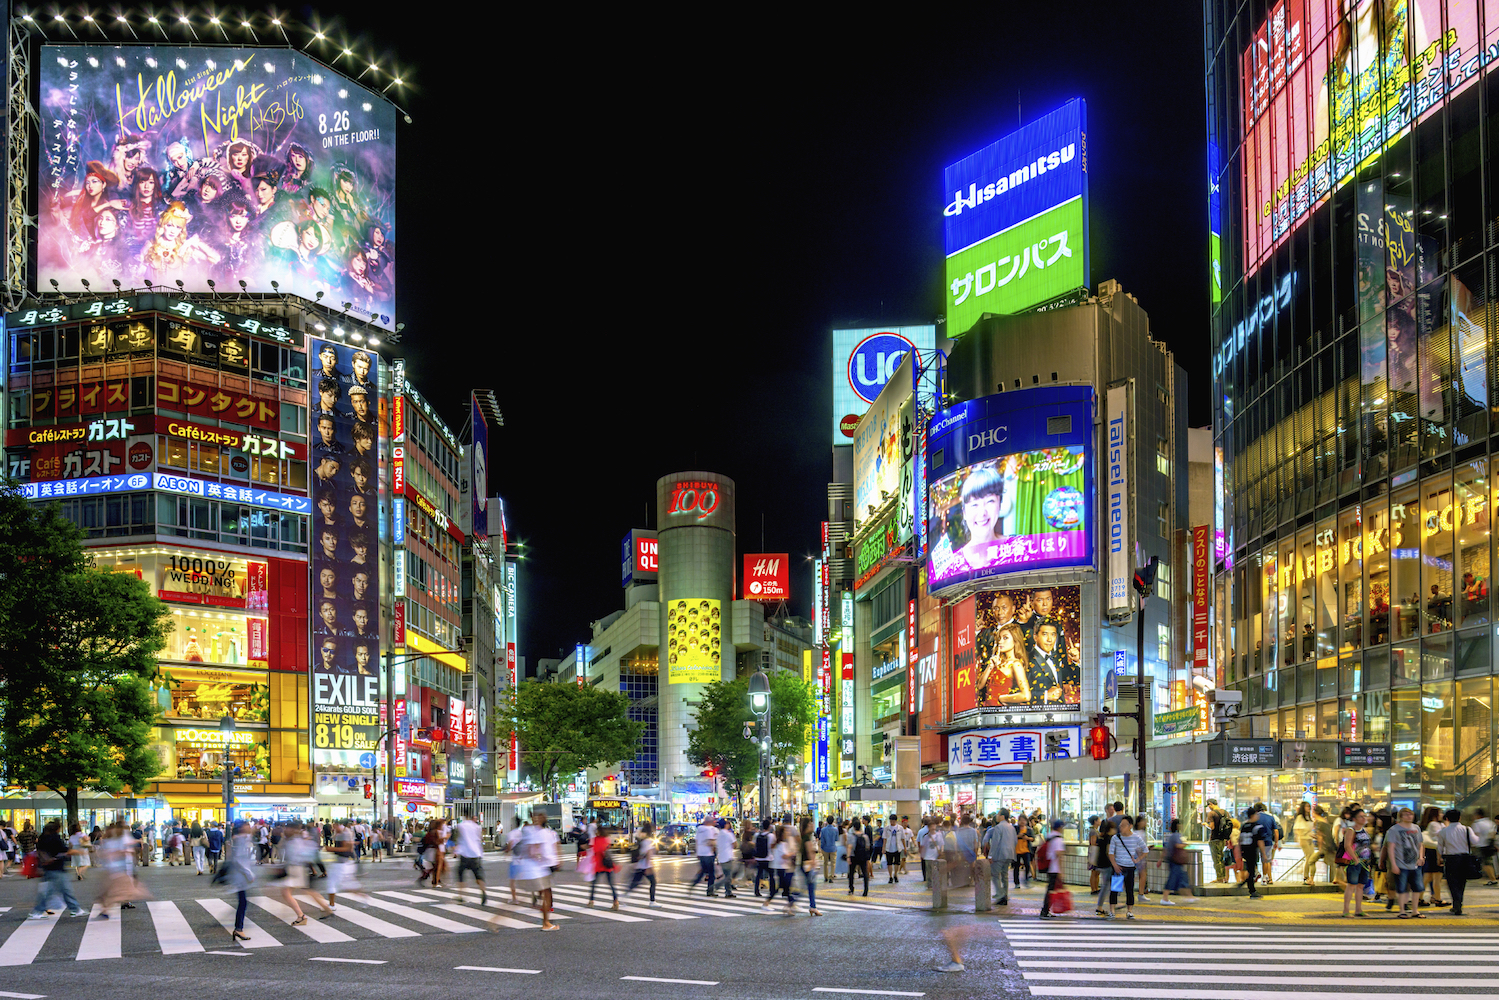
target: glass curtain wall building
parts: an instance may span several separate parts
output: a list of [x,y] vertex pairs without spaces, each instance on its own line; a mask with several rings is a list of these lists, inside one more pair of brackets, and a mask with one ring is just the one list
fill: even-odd
[[1499,3],[1492,0],[1205,0],[1216,490],[1213,646],[1219,686],[1242,691],[1253,734],[1393,743],[1389,798],[1399,803],[1494,807],[1492,521],[1499,453],[1490,434],[1499,430],[1499,320],[1493,301],[1499,276],[1499,66],[1486,65],[1499,34]]

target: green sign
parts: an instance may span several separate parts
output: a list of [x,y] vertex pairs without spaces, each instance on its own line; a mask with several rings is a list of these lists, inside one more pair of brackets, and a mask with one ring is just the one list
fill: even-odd
[[1181,709],[1154,714],[1154,732],[1157,737],[1184,735],[1194,731],[1200,726],[1201,714],[1199,707],[1194,706]]
[[1087,284],[1083,200],[1080,196],[948,256],[946,266],[948,331],[953,337],[968,332],[984,313],[1016,314]]
[[889,520],[873,530],[859,545],[856,554],[856,586],[861,585],[863,581],[872,576],[883,566],[886,559],[896,548],[894,526]]

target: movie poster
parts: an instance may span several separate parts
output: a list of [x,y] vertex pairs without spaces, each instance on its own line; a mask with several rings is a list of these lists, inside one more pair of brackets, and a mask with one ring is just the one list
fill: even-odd
[[247,291],[291,293],[341,309],[347,301],[358,316],[388,329],[394,321],[395,108],[381,98],[293,50],[156,46],[43,46],[39,110],[42,131],[37,249],[38,287],[49,290],[54,278],[63,291],[81,290],[80,278],[106,289],[114,279],[129,289],[181,281],[186,291]]
[[335,751],[315,759],[319,762],[350,763],[349,758],[375,749],[380,735],[380,624],[376,474],[379,451],[376,422],[378,392],[376,359],[368,352],[325,341],[313,341],[312,476],[310,493],[315,509],[312,520],[313,702],[313,751]]
[[[1080,589],[1077,585],[984,592],[974,595],[970,612],[965,601],[962,622],[956,608],[953,619],[954,637],[953,714],[975,709],[1080,711],[1081,637],[1079,617]],[[968,627],[967,613],[972,615],[971,640],[964,633]]]

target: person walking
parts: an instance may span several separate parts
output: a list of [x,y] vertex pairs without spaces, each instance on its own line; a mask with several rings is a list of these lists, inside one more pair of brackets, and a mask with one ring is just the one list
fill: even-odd
[[828,818],[818,830],[818,843],[822,866],[823,882],[830,883],[833,879],[836,865],[839,834],[836,824]]
[[904,831],[897,821],[897,817],[892,814],[884,828],[883,847],[887,872],[887,884],[897,884],[899,880],[899,871],[904,850]]
[[1190,883],[1187,873],[1187,865],[1189,858],[1184,839],[1180,833],[1180,819],[1171,819],[1169,831],[1163,839],[1162,855],[1169,865],[1169,872],[1160,903],[1164,905],[1176,905],[1176,901],[1171,899],[1171,892],[1186,892],[1191,899]]
[[291,924],[298,927],[308,921],[292,889],[302,889],[323,911],[323,917],[333,916],[334,909],[321,894],[310,889],[310,871],[318,853],[318,844],[311,836],[304,836],[300,822],[294,820],[283,828],[280,843],[284,865],[284,873],[277,883],[281,899],[298,916]]
[[1363,917],[1363,887],[1367,868],[1371,865],[1374,855],[1371,845],[1370,833],[1365,829],[1366,815],[1362,809],[1354,808],[1348,812],[1348,825],[1343,828],[1341,841],[1335,855],[1339,867],[1336,872],[1343,885],[1344,897],[1342,917],[1350,917],[1348,910],[1351,901],[1354,905],[1354,917]]
[[960,818],[959,824],[954,832],[958,858],[967,866],[970,882],[972,881],[973,871],[979,852],[979,840],[978,833],[973,824],[972,815],[964,813]]
[[[324,888],[331,912],[336,912],[336,898],[339,893],[355,890],[358,886],[353,877],[355,846],[355,835],[343,821],[336,821],[332,827],[331,845],[328,849],[333,856],[332,866],[324,865],[323,870],[326,881]],[[308,831],[308,839],[311,843],[319,831],[315,826]]]
[[[542,931],[556,931],[560,926],[553,922],[550,917],[553,902],[551,881],[552,869],[559,864],[559,843],[557,835],[547,824],[545,809],[532,809],[531,824],[524,828],[516,850],[518,865],[516,880],[521,890],[531,893],[536,901],[542,916]],[[491,924],[491,930],[499,930],[498,913]]]
[[1016,826],[1016,837],[1015,858],[1012,864],[1014,876],[1014,885],[1017,889],[1029,885],[1030,873],[1030,843],[1032,835],[1027,818],[1023,815],[1018,818]]
[[870,847],[869,839],[858,819],[855,819],[849,828],[848,851],[849,849],[848,891],[851,896],[855,893],[855,876],[863,877],[863,896],[868,896]]
[[1461,823],[1461,811],[1455,808],[1447,810],[1444,815],[1445,824],[1436,836],[1444,873],[1451,895],[1453,916],[1462,916],[1466,884],[1470,877],[1481,877],[1481,867],[1474,852],[1479,845],[1479,839],[1473,830]]
[[1111,859],[1111,842],[1116,833],[1116,820],[1107,817],[1100,820],[1096,840],[1095,854],[1093,858],[1093,864],[1103,874],[1095,906],[1095,914],[1101,917],[1108,916],[1106,898],[1111,891],[1110,887],[1113,876],[1113,863]]
[[619,901],[614,882],[615,867],[610,849],[612,842],[609,827],[600,825],[597,830],[590,848],[592,859],[593,876],[590,883],[588,906],[593,908],[596,888],[601,880],[607,883],[610,890],[612,902],[611,909],[615,911],[619,910]]
[[918,837],[918,841],[924,882],[930,887],[939,872],[937,863],[944,853],[945,840],[935,815],[928,815],[925,819],[925,827]]
[[1061,819],[1052,820],[1050,831],[1037,852],[1038,866],[1038,878],[1044,878],[1045,888],[1042,907],[1039,915],[1040,919],[1051,919],[1053,915],[1051,909],[1057,893],[1063,891],[1061,876],[1061,857],[1065,848],[1063,833],[1066,823]]
[[224,844],[224,832],[218,821],[210,821],[208,828],[205,832],[206,846],[205,854],[208,862],[210,875],[217,875]]
[[[1414,811],[1405,807],[1398,812],[1396,825],[1390,829],[1385,839],[1385,850],[1390,870],[1395,877],[1395,888],[1401,919],[1424,918],[1420,911],[1425,853],[1426,849],[1421,829],[1414,824]],[[1362,809],[1355,809],[1355,817],[1362,813]],[[1350,884],[1354,881],[1351,873],[1348,877]]]
[[[799,862],[800,846],[795,841],[796,835],[788,825],[782,824],[776,827],[776,843],[772,851],[771,864],[780,892],[786,903],[784,915],[793,916],[795,911],[795,902],[792,892],[794,875]],[[762,910],[769,910],[775,897],[774,889],[768,898],[762,905]]]
[[808,908],[809,916],[821,916],[820,912],[817,908],[815,890],[817,864],[814,855],[818,849],[812,835],[812,821],[808,818],[803,818],[799,834],[799,855],[800,867],[808,897]]
[[1301,868],[1303,884],[1311,885],[1313,881],[1315,858],[1317,854],[1315,820],[1311,803],[1302,800],[1291,820],[1291,836],[1297,843],[1300,848],[1302,857]]
[[715,839],[717,835],[717,829],[704,818],[696,827],[695,836],[695,853],[699,866],[699,870],[688,887],[689,892],[706,878],[706,896],[715,897],[716,861]]
[[1423,834],[1423,843],[1426,849],[1423,864],[1424,880],[1430,894],[1429,905],[1436,907],[1444,907],[1450,905],[1443,897],[1443,879],[1442,856],[1438,848],[1437,837],[1445,825],[1440,809],[1435,806],[1428,806],[1423,811],[1420,827]]
[[[1478,853],[1482,868],[1482,876],[1487,879],[1484,886],[1493,886],[1499,883],[1495,880],[1499,870],[1495,863],[1496,853],[1495,841],[1496,825],[1483,808],[1477,808],[1472,811],[1475,818],[1471,828],[1478,840]],[[0,863],[0,872],[3,872],[3,863]]]
[[1094,862],[1097,857],[1097,846],[1101,819],[1100,815],[1089,816],[1089,827],[1086,856],[1088,860],[1088,864],[1090,883],[1090,893],[1095,894],[1099,891],[1100,869]]
[[755,857],[756,869],[754,881],[754,895],[758,897],[762,896],[760,888],[762,877],[769,883],[768,899],[773,899],[776,892],[776,884],[771,874],[771,852],[774,845],[774,836],[769,818],[761,821],[759,832],[755,835]]
[[730,821],[721,817],[717,822],[715,837],[717,859],[724,888],[724,899],[738,898],[735,892],[736,845],[737,841]]
[[90,865],[90,852],[92,844],[89,835],[83,831],[81,824],[76,821],[71,825],[68,840],[70,859],[76,880],[83,880],[85,871]]
[[990,860],[990,869],[995,905],[1009,906],[1009,872],[1015,858],[1017,836],[1014,826],[1010,823],[1008,809],[1001,809],[997,816],[997,821],[986,830],[984,840],[985,851]]
[[253,866],[260,863],[256,858],[258,847],[255,828],[244,820],[237,820],[232,829],[232,835],[227,846],[222,880],[236,896],[237,902],[232,936],[235,941],[251,940],[244,930],[248,901],[248,891],[255,881]]
[[463,897],[464,873],[471,873],[481,893],[481,906],[487,905],[487,892],[482,861],[483,851],[483,837],[482,830],[475,818],[472,809],[465,809],[462,820],[455,830],[454,842],[458,865],[455,881],[460,901]]
[[67,874],[68,861],[73,851],[61,836],[61,822],[53,819],[46,824],[36,842],[37,862],[42,874],[35,903],[28,919],[39,920],[56,912],[51,908],[54,895],[59,897],[71,916],[85,915],[68,883]]
[[653,822],[645,821],[635,836],[635,867],[630,885],[625,892],[626,897],[644,880],[649,881],[649,906],[653,908],[662,907],[655,899],[657,881],[654,869],[654,858],[656,851]]
[[1224,860],[1225,852],[1228,848],[1232,831],[1231,821],[1226,812],[1220,807],[1215,799],[1208,799],[1208,822],[1205,823],[1210,829],[1209,844],[1216,875],[1215,881],[1220,883],[1228,881],[1227,869]]
[[1239,855],[1246,874],[1246,883],[1250,899],[1255,900],[1261,899],[1262,895],[1256,891],[1259,863],[1262,856],[1262,850],[1267,846],[1269,834],[1266,827],[1259,818],[1264,809],[1263,805],[1257,803],[1250,806],[1240,827],[1238,838]]
[[1126,919],[1134,919],[1133,910],[1135,891],[1135,875],[1139,865],[1139,859],[1144,856],[1146,846],[1143,838],[1133,832],[1133,826],[1128,817],[1121,814],[1119,818],[1119,832],[1109,840],[1109,857],[1113,873],[1111,885],[1108,916],[1111,920],[1115,914],[1114,908],[1118,900],[1118,891],[1111,887],[1121,878],[1125,894],[1125,909]]

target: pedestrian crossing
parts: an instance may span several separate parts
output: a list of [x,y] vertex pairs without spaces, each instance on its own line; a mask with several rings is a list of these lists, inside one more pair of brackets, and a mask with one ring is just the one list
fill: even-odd
[[[1442,928],[1415,930],[1391,921],[1361,921],[1355,926],[1301,925],[1292,930],[1185,922],[1157,923],[1061,919],[1045,923],[1033,920],[1001,920],[999,925],[1032,998],[1096,998],[1102,990],[1112,998],[1149,998],[1153,1000],[1261,1000],[1272,991],[1293,992],[1298,1000],[1335,1000],[1346,997],[1351,986],[1360,993],[1439,992],[1490,988],[1499,974],[1499,933]],[[1371,962],[1379,974],[1371,979]]]
[[[406,887],[339,893],[334,916],[321,921],[319,905],[302,893],[295,894],[308,922],[295,926],[296,912],[278,895],[251,894],[244,928],[249,940],[233,940],[235,902],[232,896],[146,901],[131,910],[91,908],[87,919],[56,913],[39,920],[27,920],[27,908],[19,907],[0,920],[0,968],[52,961],[96,961],[155,953],[166,956],[251,951],[310,943],[325,946],[375,938],[397,939],[436,934],[479,934],[487,931],[538,930],[542,918],[523,891],[512,904],[507,887],[493,887],[483,905],[476,889]],[[675,923],[693,920],[750,919],[763,914],[762,900],[746,890],[733,898],[707,898],[683,885],[658,883],[655,906],[650,905],[647,882],[626,895],[627,880],[616,881],[621,907],[612,910],[608,884],[599,881],[589,906],[589,883],[557,882],[554,886],[552,919],[561,923],[576,920],[619,926],[656,922]],[[859,900],[819,897],[819,910],[825,914],[897,912],[903,908]],[[806,916],[805,894],[798,893],[798,915]],[[783,912],[784,901],[777,899],[770,913]]]

